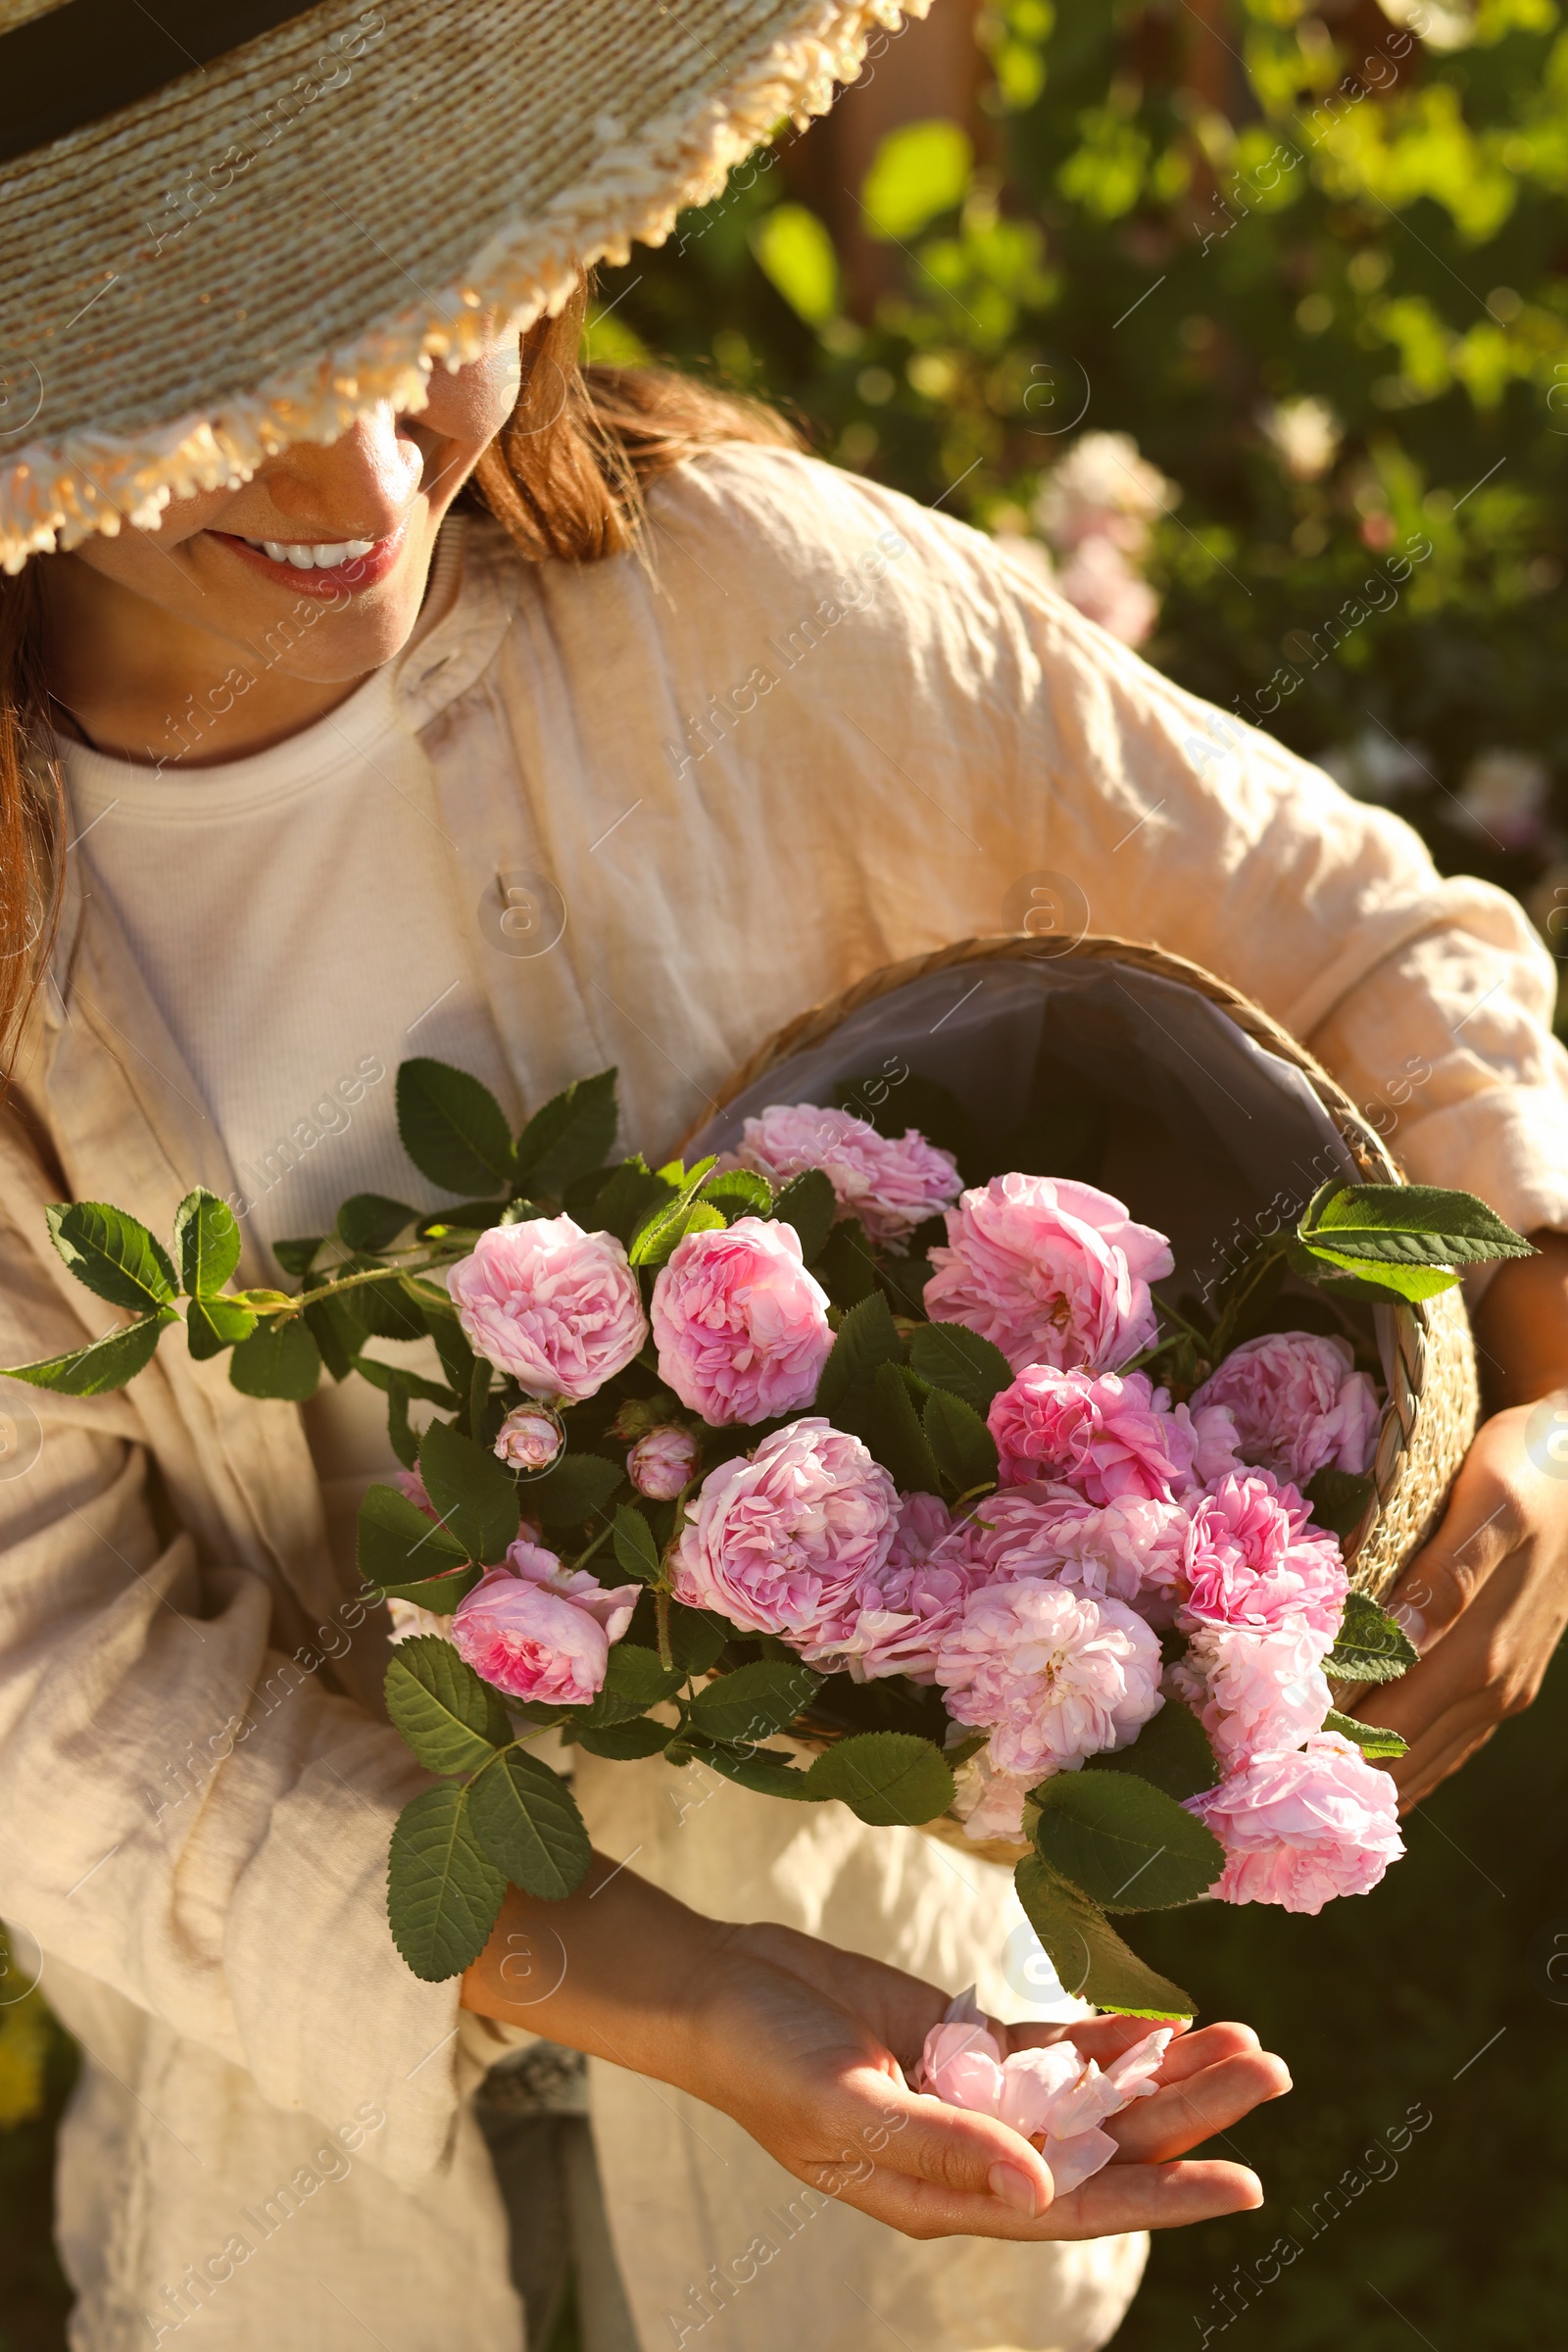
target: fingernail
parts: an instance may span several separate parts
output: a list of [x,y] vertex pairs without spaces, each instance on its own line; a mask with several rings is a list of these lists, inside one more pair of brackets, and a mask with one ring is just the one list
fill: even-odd
[[988,2177],[988,2186],[991,2194],[1013,2210],[1031,2219],[1036,2218],[1041,2208],[1037,2186],[1034,2179],[1020,2168],[1004,2162],[1000,2162],[991,2168]]

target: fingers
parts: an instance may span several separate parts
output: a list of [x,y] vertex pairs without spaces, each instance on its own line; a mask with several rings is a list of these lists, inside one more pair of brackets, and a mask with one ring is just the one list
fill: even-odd
[[1194,2162],[1142,2165],[1111,2164],[1032,2221],[994,2199],[963,2195],[880,2170],[859,2189],[844,2199],[911,2238],[926,2239],[961,2234],[1028,2242],[1083,2239],[1137,2230],[1175,2228],[1253,2209],[1263,2202],[1261,2183],[1247,2167],[1226,2163]]
[[1515,1416],[1506,1414],[1484,1427],[1461,1467],[1437,1533],[1406,1568],[1385,1604],[1424,1656],[1456,1622],[1490,1576],[1522,1539],[1527,1515],[1517,1482],[1525,1459],[1512,1427]]
[[[1060,2023],[1054,2021],[1024,2021],[1005,2028],[1005,2047],[1009,2052],[1048,2045],[1069,2037],[1084,2055],[1103,2066],[1155,2031],[1154,2020],[1109,2013]],[[1190,2020],[1169,2021],[1178,2037],[1187,2034]]]
[[1120,2147],[1119,2163],[1146,2164],[1168,2161],[1232,2128],[1261,2104],[1285,2094],[1291,2087],[1291,2078],[1281,2059],[1255,2049],[1226,2057],[1131,2103],[1102,2127]]

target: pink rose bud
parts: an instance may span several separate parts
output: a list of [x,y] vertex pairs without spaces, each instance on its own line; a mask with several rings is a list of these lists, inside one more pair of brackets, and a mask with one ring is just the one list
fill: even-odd
[[535,1405],[514,1407],[505,1418],[495,1440],[494,1452],[504,1462],[520,1472],[535,1473],[548,1469],[558,1459],[565,1445],[564,1430],[556,1415]]
[[1336,1896],[1368,1892],[1404,1849],[1397,1822],[1397,1793],[1392,1777],[1368,1763],[1354,1743],[1335,1733],[1321,1730],[1299,1751],[1255,1753],[1240,1773],[1212,1790],[1186,1800],[1186,1806],[1218,1837],[1228,1858],[1211,1893],[1232,1903],[1266,1902],[1312,1916]]
[[486,1682],[516,1699],[566,1705],[588,1704],[604,1685],[610,1645],[626,1633],[641,1587],[635,1583],[607,1590],[586,1570],[566,1572],[557,1554],[519,1538],[508,1550],[505,1565],[489,1571],[459,1605],[451,1620],[451,1640],[461,1654]]
[[753,1423],[794,1412],[810,1402],[834,1339],[827,1317],[828,1295],[806,1269],[797,1231],[788,1224],[747,1215],[728,1228],[689,1232],[678,1244],[653,1289],[652,1321],[661,1378],[687,1407],[713,1425]]
[[654,1500],[669,1500],[676,1497],[693,1477],[700,1453],[694,1435],[677,1425],[665,1425],[650,1431],[633,1446],[627,1457],[626,1472],[636,1492]]
[[828,1176],[841,1215],[858,1217],[872,1242],[902,1253],[913,1229],[954,1202],[962,1187],[954,1158],[911,1128],[898,1139],[883,1136],[863,1119],[843,1110],[805,1105],[773,1105],[745,1122],[740,1158],[779,1187],[806,1170],[818,1169]]
[[1172,1273],[1174,1260],[1164,1237],[1131,1219],[1123,1203],[1094,1187],[1073,1181],[1008,1173],[965,1193],[947,1216],[948,1245],[930,1252],[935,1272],[924,1291],[925,1311],[933,1321],[961,1323],[996,1344],[1016,1372],[1030,1365],[1113,1371],[1153,1344],[1158,1332],[1149,1285]]
[[1279,1332],[1245,1343],[1232,1351],[1191,1399],[1195,1417],[1201,1407],[1228,1407],[1235,1420],[1238,1449],[1245,1458],[1301,1486],[1324,1466],[1358,1474],[1366,1472],[1375,1451],[1381,1417],[1376,1392],[1368,1376],[1354,1370],[1350,1346],[1338,1336]]
[[472,1252],[450,1269],[448,1283],[466,1336],[474,1350],[536,1396],[573,1402],[589,1397],[638,1354],[647,1332],[638,1284],[621,1244],[607,1232],[586,1233],[567,1215],[489,1228],[480,1235]]

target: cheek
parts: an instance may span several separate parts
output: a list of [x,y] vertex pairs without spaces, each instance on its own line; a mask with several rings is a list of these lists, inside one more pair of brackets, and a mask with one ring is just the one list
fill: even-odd
[[412,420],[477,454],[500,429],[515,405],[519,383],[520,365],[517,342],[513,340],[451,374],[438,368],[431,379],[428,403]]

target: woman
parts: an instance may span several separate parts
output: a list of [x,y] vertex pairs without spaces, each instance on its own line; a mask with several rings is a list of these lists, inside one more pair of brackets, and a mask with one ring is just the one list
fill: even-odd
[[[653,232],[760,123],[823,101],[871,11],[710,3],[615,60],[612,9],[496,10],[484,89],[547,92],[538,142],[572,128],[615,201],[567,176],[464,278],[461,304],[404,292],[394,325],[329,254],[318,267],[334,367],[184,388],[177,416],[98,368],[103,432],[87,439],[59,310],[63,408],[0,477],[5,588],[5,884],[18,1024],[3,1129],[4,1361],[76,1346],[92,1310],[48,1249],[44,1203],[117,1197],[158,1225],[197,1181],[234,1200],[253,1281],[351,1190],[410,1195],[385,1078],[412,1052],[472,1067],[519,1116],[575,1074],[618,1061],[628,1135],[673,1145],[728,1069],[790,1012],[890,957],[1021,918],[1038,890],[1075,887],[1094,921],[1214,964],[1305,1035],[1362,1100],[1417,1062],[1428,1070],[1400,1143],[1413,1173],[1473,1188],[1531,1230],[1568,1225],[1559,1080],[1541,954],[1499,893],[1437,881],[1413,836],[1166,685],[962,529],[799,457],[769,421],[656,378],[576,375],[581,270],[632,226]],[[952,1987],[995,1961],[1017,1918],[1002,1875],[924,1839],[675,1781],[664,1766],[578,1766],[577,1790],[606,1860],[567,1906],[509,1905],[460,1991],[412,1980],[388,1944],[380,1892],[390,1820],[421,1779],[378,1713],[385,1633],[353,1596],[352,1513],[386,1446],[349,1389],[263,1404],[178,1355],[108,1399],[36,1398],[39,1443],[7,1490],[3,1877],[9,1913],[43,1948],[45,1987],[89,2053],[64,2140],[60,2227],[87,2352],[203,2327],[222,2343],[517,2344],[512,2265],[542,2337],[552,2310],[550,2174],[489,2120],[493,2170],[467,2093],[504,2049],[534,2038],[592,2053],[594,2138],[620,2285],[577,2149],[565,2207],[590,2342],[850,2346],[875,2314],[921,2352],[1105,2341],[1135,2285],[1145,2228],[1245,2207],[1259,2192],[1239,2166],[1165,2163],[1285,2085],[1244,2028],[1211,2027],[1176,2045],[1162,2091],[1119,2123],[1124,2162],[1057,2204],[1035,2152],[999,2126],[911,2098],[901,2076]],[[1432,1655],[1380,1714],[1408,1730],[1416,1793],[1532,1689],[1561,1619],[1562,1517],[1521,1451],[1522,1408],[1487,1425],[1420,1578]],[[386,12],[379,85],[318,10],[228,54],[81,114],[13,173],[14,189],[104,187],[108,137],[169,137],[318,55],[296,110],[333,102],[333,172],[404,123],[449,200],[469,203],[429,132],[431,56],[460,35],[437,8]],[[1563,1376],[1562,1247],[1494,1282],[1482,1331],[1505,1398],[1539,1396]],[[185,196],[173,264],[210,278],[194,232],[230,239],[216,279],[238,340],[293,331],[275,247]],[[191,318],[158,283],[119,358],[144,376]],[[383,253],[402,195],[358,183],[341,213]],[[500,329],[548,294],[566,306],[522,343]],[[432,350],[468,364],[420,378]]]

